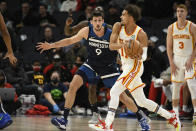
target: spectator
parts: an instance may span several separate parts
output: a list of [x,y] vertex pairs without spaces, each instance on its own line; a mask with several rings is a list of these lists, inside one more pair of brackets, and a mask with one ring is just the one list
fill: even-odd
[[[4,107],[6,111],[10,114],[15,114],[17,109],[21,106],[21,104],[18,100],[17,94],[15,94],[15,97],[13,101],[8,101],[4,102]],[[5,74],[4,76],[4,71],[2,70],[0,70],[0,88],[13,88],[13,86],[11,84],[7,83],[6,78]]]
[[63,2],[60,9],[61,12],[67,12],[76,11],[77,1],[78,0],[65,0],[67,1],[63,1]]
[[0,2],[0,10],[4,18],[5,23],[8,24],[9,21],[10,23],[11,15],[7,8],[7,5],[6,0],[5,2],[4,0]]
[[87,5],[85,9],[84,14],[82,15],[78,18],[76,23],[79,23],[81,21],[88,20],[89,21],[91,17],[91,14],[93,10],[93,7],[91,5]]
[[53,60],[51,64],[47,65],[44,69],[43,74],[45,75],[46,81],[48,84],[50,81],[50,77],[52,72],[56,70],[60,72],[61,76],[62,76],[60,80],[66,85],[69,84],[70,80],[71,82],[72,77],[70,72],[62,63],[61,58],[59,54],[55,54],[53,57]]
[[60,8],[61,4],[59,0],[42,0],[43,3],[48,6],[48,10],[47,11],[52,15],[55,11],[58,12]]
[[77,0],[77,4],[78,2],[76,9],[76,11],[84,11],[88,5],[93,6],[94,9],[95,0]]
[[18,96],[19,96],[23,94],[29,95],[32,94],[30,95],[35,95],[36,101],[36,103],[39,103],[40,95],[40,91],[39,93],[38,86],[34,84],[33,84],[30,82],[26,73],[22,67],[16,63],[6,68],[5,69],[6,74],[8,82],[13,85],[16,89],[16,92]]
[[112,25],[116,22],[120,21],[120,15],[119,10],[117,5],[111,5],[113,4],[109,5],[107,15],[106,13],[105,21],[106,23]]
[[64,108],[64,105],[67,92],[67,88],[64,84],[60,82],[60,73],[58,71],[54,71],[53,73],[52,71],[50,78],[50,82],[44,86],[44,99],[41,100],[41,104],[48,107],[51,112],[56,113],[60,113],[61,115],[61,110],[65,109]]
[[25,2],[21,4],[21,10],[17,11],[14,15],[13,17],[14,27],[17,29],[15,30],[19,29],[24,26],[30,26],[39,24],[37,22],[37,20],[35,16],[34,16],[32,11],[30,9],[29,3],[27,2]]
[[77,55],[78,56],[83,56],[85,59],[87,57],[87,53],[86,48],[85,46],[79,43],[75,43],[77,44],[74,44],[72,48],[64,54],[67,54],[65,56],[65,60],[67,63],[65,64],[71,64],[75,63]]
[[32,82],[32,84],[35,84],[39,86],[40,87],[42,87],[44,84],[44,77],[42,72],[41,67],[40,61],[36,60],[33,62],[32,69],[33,67],[33,73],[31,75],[30,79]]
[[47,25],[52,27],[56,27],[57,23],[54,17],[47,12],[47,6],[44,4],[40,4],[39,9],[39,14],[38,19],[40,26],[45,27],[43,26],[47,26]]
[[[40,42],[45,42],[45,41],[49,43],[55,42],[56,41],[56,37],[54,37],[53,31],[51,27],[50,26],[46,26],[44,29],[44,38],[40,40],[42,41]],[[44,56],[46,56],[48,60],[52,59],[53,55],[57,53],[59,53],[62,58],[65,57],[65,56],[61,48],[56,48],[58,49],[52,49],[45,52],[43,53],[47,54]]]

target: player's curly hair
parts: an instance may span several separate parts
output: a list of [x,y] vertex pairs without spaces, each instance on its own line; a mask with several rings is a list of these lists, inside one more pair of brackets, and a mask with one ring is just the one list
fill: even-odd
[[141,19],[141,10],[137,5],[129,4],[125,6],[124,10],[126,10],[127,11],[129,15],[133,17],[135,21],[137,21]]

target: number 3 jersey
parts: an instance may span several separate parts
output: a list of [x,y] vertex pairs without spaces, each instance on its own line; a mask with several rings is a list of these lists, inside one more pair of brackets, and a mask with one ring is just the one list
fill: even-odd
[[100,78],[107,78],[107,76],[111,77],[112,76],[119,75],[116,65],[116,63],[117,51],[110,51],[109,46],[109,42],[111,33],[112,33],[111,29],[107,28],[106,24],[103,24],[104,28],[105,26],[105,31],[103,36],[99,37],[97,36],[93,30],[93,27],[90,23],[89,26],[89,33],[88,38],[86,43],[86,47],[88,52],[88,56],[86,61],[84,65],[87,66],[92,69],[102,77]]
[[188,20],[184,28],[180,29],[179,30],[178,23],[176,22],[172,24],[173,38],[173,51],[175,55],[182,56],[190,56],[192,54],[194,47],[194,40],[192,35],[190,31],[190,27],[192,23],[189,21]]

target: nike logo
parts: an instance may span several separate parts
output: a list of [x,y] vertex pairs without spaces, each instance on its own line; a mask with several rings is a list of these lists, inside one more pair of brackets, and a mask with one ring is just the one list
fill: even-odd
[[3,116],[1,116],[0,118],[0,122],[2,120]]

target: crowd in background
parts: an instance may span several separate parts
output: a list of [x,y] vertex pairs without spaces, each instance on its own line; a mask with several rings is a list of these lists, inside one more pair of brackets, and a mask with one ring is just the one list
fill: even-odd
[[[15,106],[5,108],[12,109],[7,111],[12,114],[17,113],[32,113],[24,105],[30,102],[31,106],[31,109],[34,104],[40,104],[48,107],[49,111],[56,114],[61,114],[69,84],[74,74],[83,63],[87,55],[86,49],[82,41],[71,46],[57,49],[52,49],[41,54],[36,49],[35,47],[38,41],[44,42],[45,41],[51,43],[61,39],[67,37],[64,32],[65,22],[68,16],[72,16],[74,21],[72,26],[84,20],[90,20],[91,13],[95,7],[100,6],[104,9],[106,23],[111,25],[120,20],[121,12],[124,6],[129,3],[136,4],[141,8],[142,14],[142,18],[136,23],[142,27],[147,34],[149,39],[148,58],[144,63],[145,70],[142,79],[147,85],[144,89],[146,96],[155,101],[159,101],[163,107],[168,108],[168,103],[171,103],[171,95],[169,95],[167,86],[170,85],[170,72],[168,71],[169,65],[166,49],[166,39],[167,27],[176,20],[176,5],[180,3],[185,3],[190,11],[188,16],[191,21],[195,21],[196,11],[191,6],[195,5],[196,1],[192,0],[141,0],[13,0],[0,0],[0,10],[4,18],[12,40],[12,45],[15,54],[18,59],[17,64],[11,65],[7,60],[3,60],[3,56],[6,51],[6,47],[4,46],[2,37],[0,35],[0,68],[4,71],[7,78],[7,82],[0,86],[1,87],[10,87],[15,88],[17,97],[14,101]],[[87,114],[90,105],[88,101],[88,84],[85,84],[78,92],[74,108],[80,107],[84,107]],[[107,101],[109,98],[109,91],[105,89],[101,81],[100,81],[97,88],[98,100],[101,106],[107,106]],[[163,94],[156,97],[158,91],[164,92]],[[57,106],[51,106],[55,102]]]

